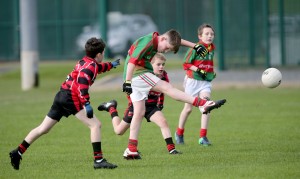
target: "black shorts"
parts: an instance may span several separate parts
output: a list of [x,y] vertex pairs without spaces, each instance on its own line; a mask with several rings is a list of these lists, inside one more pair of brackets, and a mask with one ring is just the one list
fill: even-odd
[[[150,119],[153,114],[158,111],[160,111],[160,109],[155,105],[146,105],[146,111],[144,117],[146,118],[147,122],[151,122]],[[133,114],[133,105],[131,105],[131,106],[127,108],[124,114],[123,120],[127,123],[129,123],[130,124],[132,120]]]
[[63,116],[67,117],[70,115],[75,115],[78,111],[78,109],[76,107],[72,98],[71,91],[67,90],[60,90],[56,95],[54,99],[53,103],[50,110],[47,115],[48,116],[53,119],[59,121]]

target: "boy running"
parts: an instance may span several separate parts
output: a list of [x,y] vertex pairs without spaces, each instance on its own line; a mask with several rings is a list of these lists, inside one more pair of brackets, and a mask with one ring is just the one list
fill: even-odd
[[170,30],[161,35],[157,32],[147,35],[136,40],[130,48],[125,63],[123,76],[124,78],[123,91],[130,95],[134,108],[134,112],[130,128],[130,132],[128,146],[124,153],[124,157],[129,155],[135,158],[140,158],[137,148],[138,142],[138,136],[143,116],[145,115],[145,101],[147,98],[149,91],[151,90],[167,94],[167,95],[176,100],[191,104],[196,107],[199,107],[201,112],[206,114],[212,110],[219,107],[225,103],[226,99],[220,100],[215,102],[197,97],[193,97],[175,88],[169,83],[162,80],[153,74],[153,68],[150,62],[157,52],[164,53],[171,51],[176,53],[181,45],[193,48],[197,53],[204,57],[207,53],[207,49],[202,45],[197,44],[181,39],[181,35],[175,30]]
[[120,65],[119,59],[112,62],[107,62],[103,63],[105,44],[102,39],[92,38],[86,42],[85,46],[86,56],[81,59],[76,65],[72,72],[68,76],[66,80],[62,84],[54,99],[53,103],[48,113],[41,124],[37,127],[31,130],[20,145],[9,153],[11,160],[11,164],[15,170],[19,170],[20,160],[22,160],[22,156],[31,144],[40,137],[50,131],[54,125],[58,123],[63,116],[67,117],[70,115],[74,115],[85,125],[90,128],[90,138],[94,154],[94,162],[93,164],[95,169],[102,168],[108,168],[112,169],[118,166],[110,163],[108,163],[103,157],[101,145],[101,123],[93,113],[93,109],[90,103],[90,96],[88,91],[90,87],[94,82],[98,74],[109,71],[119,65]]
[[[146,103],[145,102],[146,107],[146,111],[144,116],[148,122],[153,122],[160,127],[163,137],[166,143],[167,149],[170,154],[181,154],[181,152],[177,151],[175,148],[168,123],[162,112],[164,101],[164,95],[165,94],[153,91],[150,91]],[[129,95],[127,96],[128,100],[128,106],[124,113],[124,117],[122,122],[118,115],[117,108],[117,101],[113,100],[109,102],[105,102],[98,106],[98,110],[103,111],[108,111],[111,115],[112,119],[112,123],[115,133],[119,135],[123,135],[127,130],[130,126],[132,120],[133,112],[133,105]],[[166,59],[163,54],[157,53],[153,58],[151,62],[153,69],[154,74],[164,81],[169,82],[169,79],[167,73],[164,69]],[[124,158],[129,159],[133,159],[134,156],[126,155],[125,154]]]

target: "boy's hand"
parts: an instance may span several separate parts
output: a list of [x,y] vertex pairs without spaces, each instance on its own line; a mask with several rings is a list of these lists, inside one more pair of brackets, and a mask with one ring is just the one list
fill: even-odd
[[111,62],[111,63],[114,69],[115,67],[116,69],[116,66],[120,65],[120,59],[118,59],[116,60]]
[[88,118],[93,118],[93,109],[90,104],[90,102],[86,102],[84,106],[85,108],[86,114]]
[[196,52],[196,53],[202,57],[203,58],[207,55],[208,51],[205,47],[204,45],[200,44],[196,44],[193,48]]
[[127,93],[127,95],[130,95],[132,92],[131,81],[125,81],[123,84],[123,92]]
[[198,68],[196,72],[200,75],[203,80],[205,80],[206,76],[207,76],[207,72]]
[[157,106],[160,111],[162,110],[164,106],[162,105],[164,104],[158,104]]

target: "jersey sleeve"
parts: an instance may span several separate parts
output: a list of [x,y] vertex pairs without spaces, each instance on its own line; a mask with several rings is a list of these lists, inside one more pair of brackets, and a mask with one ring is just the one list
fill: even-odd
[[195,57],[196,53],[195,50],[194,50],[191,48],[190,48],[185,55],[184,59],[185,59],[184,63],[183,64],[183,69],[185,70],[189,70],[191,66],[193,66],[192,62]]
[[111,70],[113,66],[112,66],[111,62],[105,62],[103,63],[99,63],[97,64],[98,68],[98,72],[96,73],[100,74]]

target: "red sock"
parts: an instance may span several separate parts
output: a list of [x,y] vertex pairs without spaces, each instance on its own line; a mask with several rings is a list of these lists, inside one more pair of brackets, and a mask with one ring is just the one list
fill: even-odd
[[131,152],[137,152],[137,150],[138,140],[130,139],[129,138],[128,147]]
[[114,116],[118,116],[118,112],[116,108],[114,107],[110,107],[109,110],[110,115],[111,113],[111,118],[116,117]]
[[202,99],[199,97],[195,97],[194,101],[192,105],[196,107],[203,106],[206,102],[207,100]]
[[169,144],[168,143],[167,148],[169,152],[175,149],[175,144]]
[[177,135],[183,135],[184,133],[184,128],[182,129],[178,127],[177,129],[177,133],[176,131]]
[[200,139],[202,137],[206,137],[207,133],[207,129],[203,129],[203,127],[200,131]]

